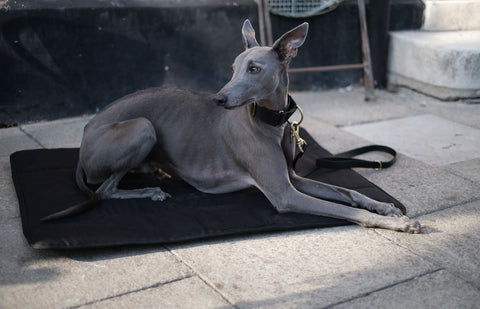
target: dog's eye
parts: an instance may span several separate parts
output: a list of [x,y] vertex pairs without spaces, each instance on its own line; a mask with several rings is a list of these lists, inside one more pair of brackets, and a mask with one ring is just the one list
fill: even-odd
[[248,68],[248,72],[251,73],[259,73],[261,71],[260,67],[254,66],[249,66]]

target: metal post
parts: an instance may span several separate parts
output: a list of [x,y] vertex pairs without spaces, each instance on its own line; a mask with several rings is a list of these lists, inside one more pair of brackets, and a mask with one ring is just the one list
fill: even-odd
[[263,8],[264,6],[264,2],[267,0],[259,0],[257,4],[258,8],[258,16],[259,26],[260,38],[260,42],[261,46],[265,46],[265,29],[264,12]]
[[366,21],[365,2],[364,0],[358,0],[358,5],[360,21],[361,34],[362,42],[363,60],[364,74],[365,96],[365,101],[375,100],[373,75],[371,61],[370,50],[367,25]]
[[263,9],[265,22],[267,38],[267,42],[268,46],[272,46],[273,44],[272,24],[271,23],[270,14],[268,4],[268,0],[262,0],[263,4]]

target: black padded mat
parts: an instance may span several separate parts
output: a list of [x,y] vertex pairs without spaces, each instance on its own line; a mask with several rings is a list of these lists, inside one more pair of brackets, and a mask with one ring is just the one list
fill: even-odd
[[[204,194],[181,181],[167,180],[159,182],[149,175],[127,175],[120,185],[125,188],[132,188],[159,185],[173,197],[163,202],[155,202],[148,199],[108,200],[100,201],[94,209],[76,216],[51,222],[40,222],[42,217],[74,205],[87,199],[86,195],[76,187],[74,177],[78,154],[78,149],[39,149],[15,152],[10,158],[13,179],[19,202],[24,235],[32,247],[42,249],[48,248],[55,249],[79,248],[142,244],[162,244],[203,239],[222,236],[345,225],[350,223],[339,219],[299,214],[278,214],[263,195],[255,189],[225,194]],[[311,138],[305,130],[302,135],[309,144],[308,152],[297,163],[297,172],[310,178],[356,190],[379,201],[392,202],[405,213],[404,206],[384,191],[351,169],[343,170],[315,169],[315,159],[331,155]]]

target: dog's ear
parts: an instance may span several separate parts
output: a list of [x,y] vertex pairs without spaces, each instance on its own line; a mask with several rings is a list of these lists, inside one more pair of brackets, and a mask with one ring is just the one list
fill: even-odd
[[288,62],[297,55],[297,49],[304,43],[306,36],[308,32],[308,24],[306,22],[287,32],[274,43],[272,49],[278,54],[281,61],[284,62]]
[[255,38],[255,32],[249,20],[248,19],[244,21],[242,29],[242,37],[245,48],[246,49],[248,49],[253,47],[260,46],[259,45]]

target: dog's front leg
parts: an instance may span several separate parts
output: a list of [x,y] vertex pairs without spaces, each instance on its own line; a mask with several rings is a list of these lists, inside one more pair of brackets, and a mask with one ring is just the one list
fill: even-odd
[[301,177],[296,174],[293,168],[293,163],[295,152],[295,143],[292,143],[291,138],[291,131],[290,127],[285,127],[284,136],[282,142],[282,146],[287,162],[290,180],[295,188],[308,195],[318,198],[346,203],[352,206],[369,210],[385,216],[403,216],[403,213],[391,203],[385,203],[374,200],[356,191],[337,186],[332,185]]
[[404,216],[394,217],[380,215],[363,209],[351,207],[323,200],[303,193],[297,190],[292,187],[275,194],[268,194],[267,197],[279,212],[291,212],[325,216],[342,219],[353,222],[365,227],[377,227],[386,229],[411,233],[420,233],[423,226],[417,221]]
[[[366,227],[377,227],[411,233],[420,233],[422,226],[418,221],[412,220],[405,216],[384,216],[368,211],[364,209],[356,208],[328,201],[317,197],[318,194],[310,194],[302,192],[294,187],[288,173],[287,160],[280,155],[276,155],[272,153],[264,158],[269,158],[268,164],[258,164],[253,176],[258,187],[277,210],[282,213],[287,212],[291,212],[325,216],[343,219],[353,222]],[[341,196],[344,194],[337,194],[333,188],[327,186],[328,190],[323,190],[332,196]],[[313,190],[318,185],[312,186],[310,184],[304,187],[305,191]],[[292,180],[301,186],[310,181],[305,182],[297,180]],[[342,199],[349,199],[347,196]]]
[[298,176],[292,169],[289,172],[291,182],[296,189],[306,194],[317,198],[346,203],[354,207],[362,208],[377,213],[381,215],[397,217],[404,216],[400,209],[396,208],[393,204],[389,203],[380,202],[370,198],[356,191],[341,187],[316,181]]

